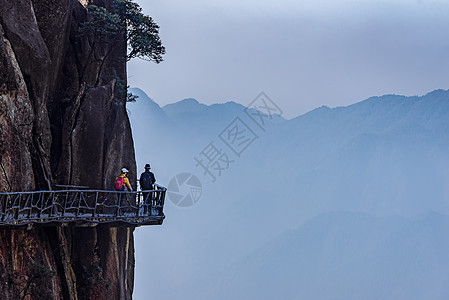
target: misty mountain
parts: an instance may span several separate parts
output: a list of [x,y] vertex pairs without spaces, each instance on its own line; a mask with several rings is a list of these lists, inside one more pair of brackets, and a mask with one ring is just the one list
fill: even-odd
[[[333,108],[321,107],[290,120],[275,115],[270,116],[233,102],[206,106],[191,98],[161,108],[143,93],[136,103],[128,104],[135,142],[136,154],[139,170],[147,162],[151,162],[158,181],[167,186],[174,175],[184,172],[195,174],[202,183],[202,195],[198,203],[189,208],[177,208],[167,198],[165,227],[157,232],[157,247],[145,242],[145,249],[153,246],[154,255],[171,259],[176,255],[176,261],[158,269],[161,276],[153,291],[162,299],[185,299],[186,294],[197,299],[210,299],[215,290],[218,299],[237,298],[237,290],[251,298],[269,299],[270,291],[284,290],[284,299],[319,298],[370,298],[366,295],[396,295],[401,298],[430,289],[435,293],[435,299],[444,299],[449,293],[442,285],[449,286],[449,279],[443,269],[434,265],[439,260],[449,261],[440,239],[428,239],[427,231],[449,235],[447,227],[432,223],[433,218],[444,221],[449,211],[449,91],[438,90],[421,97],[408,97],[393,95],[373,97],[350,106]],[[194,159],[203,158],[212,144],[231,161],[220,173],[215,171],[215,181]],[[236,120],[251,133],[252,141],[240,154],[229,143]],[[336,243],[332,251],[320,249],[323,235],[347,242]],[[395,268],[403,256],[397,253],[409,253],[409,269]],[[166,290],[173,274],[178,272],[185,274],[177,279],[177,289]],[[357,275],[366,276],[366,284],[358,284],[358,289],[351,289],[349,282],[360,280]],[[439,276],[439,286],[432,284],[429,276]],[[287,251],[295,251],[298,265],[288,260],[293,254]],[[426,284],[416,287],[412,282],[423,279]],[[426,265],[430,267],[422,276],[417,272]],[[335,283],[338,274],[343,274],[340,283]],[[322,256],[314,257],[316,251],[324,251]],[[163,244],[179,250],[168,251]],[[421,255],[414,250],[426,247]],[[299,246],[309,244],[312,248],[308,250]],[[258,121],[263,119],[266,123],[263,128]],[[443,249],[433,253],[430,248]],[[333,250],[341,256],[332,256]],[[401,291],[410,285],[410,291]],[[245,278],[238,282],[239,274]],[[399,270],[405,270],[403,275],[398,274]],[[316,275],[306,278],[310,272]],[[264,291],[264,298],[258,290]],[[369,285],[373,281],[378,285]]]
[[[182,100],[175,103],[166,105],[162,108],[150,98],[141,90],[137,88],[131,88],[130,91],[135,95],[140,96],[136,102],[129,105],[129,109],[131,113],[131,118],[136,120],[147,119],[144,126],[140,123],[135,126],[137,128],[152,128],[173,134],[183,135],[185,139],[189,140],[193,137],[197,137],[201,140],[206,140],[212,138],[222,131],[229,122],[245,111],[246,107],[240,104],[230,101],[225,103],[209,105],[205,105],[192,98]],[[273,123],[281,123],[286,120],[276,114],[271,121]],[[254,112],[254,109],[249,110]]]

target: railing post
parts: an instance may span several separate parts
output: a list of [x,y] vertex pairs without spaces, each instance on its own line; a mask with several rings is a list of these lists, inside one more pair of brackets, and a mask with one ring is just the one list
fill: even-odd
[[148,206],[149,212],[149,216],[153,216],[153,212],[155,208],[156,207],[155,202],[158,196],[158,192],[156,187],[154,187],[153,191],[149,194],[150,199],[149,200],[149,208]]
[[117,204],[116,202],[117,207],[115,217],[118,217],[121,206],[122,197],[122,193],[120,190],[117,194]]
[[68,190],[65,194],[64,202],[64,206],[62,215],[65,216],[68,202],[69,197],[69,193]]
[[92,215],[92,217],[95,217],[96,213],[96,211],[98,200],[98,192],[99,191],[95,192],[95,200],[94,209]]
[[[31,216],[32,208],[32,203],[33,195],[35,194],[31,194],[29,195],[28,195],[26,203],[27,203],[28,209],[28,218],[27,216],[28,220]],[[31,197],[31,202],[30,200]]]
[[[16,220],[18,220],[19,216],[19,212],[20,208],[21,197],[20,194],[18,194],[15,201],[13,202],[16,202],[17,200],[18,204],[15,209],[14,218]],[[18,201],[17,199],[18,197]]]
[[[38,217],[40,220],[42,213],[43,206],[42,204],[43,200],[42,202],[42,196],[40,192],[38,195],[38,200],[36,205],[38,209]],[[41,203],[40,207],[39,208],[39,203]]]
[[[49,217],[50,219],[53,215],[55,203],[55,198],[54,200],[53,194],[49,194],[49,195],[51,199],[51,208],[49,213]],[[43,192],[44,195],[47,193]]]
[[140,216],[139,215],[140,207],[140,198],[141,192],[137,191],[136,192],[136,200],[137,198],[136,203],[137,204],[136,217]]
[[81,194],[82,193],[78,192],[76,193],[75,194],[75,199],[76,199],[78,204],[77,207],[76,214],[75,214],[78,218],[80,208],[81,198]]
[[163,215],[164,202],[165,202],[166,189],[164,189],[161,193],[161,204],[160,215]]

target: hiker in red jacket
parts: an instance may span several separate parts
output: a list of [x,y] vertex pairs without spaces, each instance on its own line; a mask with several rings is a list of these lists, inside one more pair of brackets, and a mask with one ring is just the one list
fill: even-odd
[[121,171],[121,173],[116,179],[115,189],[118,191],[133,191],[133,190],[128,178],[127,177],[128,172],[129,172],[126,168],[122,168]]
[[[129,172],[126,168],[122,168],[121,170],[121,174],[116,178],[115,185],[115,189],[118,191],[131,191],[133,190],[128,178],[127,177],[128,172]],[[118,198],[117,215],[123,213],[122,207],[125,201],[124,202],[125,198],[130,206],[131,205],[129,200],[126,194],[119,193]]]

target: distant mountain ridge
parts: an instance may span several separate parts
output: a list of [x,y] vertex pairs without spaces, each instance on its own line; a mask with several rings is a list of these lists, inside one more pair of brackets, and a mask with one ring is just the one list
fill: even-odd
[[[427,118],[434,117],[445,117],[445,112],[449,107],[449,102],[448,98],[449,90],[444,90],[440,89],[428,93],[422,96],[404,96],[391,94],[382,96],[375,96],[354,104],[347,106],[341,106],[333,108],[326,106],[322,106],[304,114],[291,119],[290,121],[299,120],[305,120],[311,118],[327,118],[337,113],[345,111],[345,117],[350,117],[356,114],[362,114],[368,117],[371,115],[382,114],[386,117],[391,116],[399,116],[395,114],[405,112],[418,114],[427,113]],[[162,111],[168,116],[172,117],[181,114],[196,114],[204,110],[215,111],[220,114],[222,109],[234,112],[240,112],[244,110],[245,106],[231,101],[224,103],[209,105],[202,104],[193,98],[189,98],[161,107],[144,93],[141,89],[135,88],[129,89],[133,94],[137,95],[143,100],[150,103],[155,109],[154,113],[158,114]]]
[[[138,115],[135,117],[139,120],[144,112],[147,116],[152,127],[157,127],[162,130],[172,129],[177,132],[186,131],[195,137],[199,132],[202,135],[212,136],[218,133],[231,121],[237,116],[244,114],[246,107],[233,101],[217,104],[207,105],[200,103],[195,99],[189,98],[161,107],[144,93],[141,89],[131,87],[130,91],[139,97],[135,103],[130,104],[129,108],[132,113]],[[281,123],[286,120],[280,116],[276,115],[272,116],[275,122]],[[164,126],[160,126],[161,120],[163,120]],[[171,124],[167,126],[167,122]]]
[[168,115],[171,116],[181,113],[194,113],[206,107],[206,105],[202,104],[200,104],[197,100],[192,98],[188,98],[172,104],[168,104],[163,107],[164,112]]

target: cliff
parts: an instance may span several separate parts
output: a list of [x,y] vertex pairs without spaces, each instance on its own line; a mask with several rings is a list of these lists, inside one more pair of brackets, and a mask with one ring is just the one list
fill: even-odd
[[[136,168],[132,135],[125,107],[126,103],[123,88],[126,84],[126,41],[120,34],[98,42],[91,37],[77,34],[80,24],[87,19],[86,1],[70,0],[24,0],[10,1],[2,0],[0,4],[0,191],[19,191],[51,189],[54,184],[82,185],[97,189],[112,189],[114,179],[122,167],[128,167],[132,184],[136,182]],[[130,299],[132,294],[134,267],[133,228],[112,228],[106,225],[93,227],[80,228],[70,227],[44,227],[36,226],[26,229],[0,228],[0,299],[13,299]],[[110,8],[112,0],[94,0],[93,4]]]

